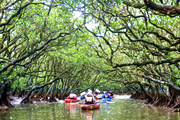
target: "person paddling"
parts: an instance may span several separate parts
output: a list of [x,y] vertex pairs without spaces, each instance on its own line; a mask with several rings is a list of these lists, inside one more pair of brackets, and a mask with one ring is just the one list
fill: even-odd
[[85,104],[94,104],[95,102],[95,100],[92,94],[93,93],[88,93],[85,98]]
[[114,95],[112,91],[109,91],[109,94],[113,99]]
[[100,92],[97,88],[95,92],[94,91],[95,95],[96,97]]
[[104,93],[102,96],[102,98],[107,98],[112,99],[112,98],[105,90]]
[[82,100],[85,99],[86,92],[82,92],[80,95],[80,99]]
[[66,98],[68,99],[72,99],[77,100],[76,94],[72,93],[70,93],[70,95]]

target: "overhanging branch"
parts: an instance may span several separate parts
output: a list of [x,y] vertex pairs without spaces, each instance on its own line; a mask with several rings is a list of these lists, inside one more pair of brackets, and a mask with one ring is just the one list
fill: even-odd
[[154,2],[151,0],[144,0],[144,3],[146,4],[136,3],[131,2],[124,0],[123,1],[123,3],[128,6],[132,6],[131,7],[142,9],[140,8],[145,8],[145,6],[146,6],[152,10],[159,11],[157,12],[167,15],[171,15],[169,16],[173,15],[176,16],[180,15],[180,7],[176,6],[178,5],[174,6],[168,5],[164,5],[158,4]]
[[151,0],[144,0],[145,5],[152,10],[158,11],[160,13],[168,15],[180,15],[180,7],[173,6],[169,5],[161,5],[156,3]]
[[112,67],[114,68],[128,66],[137,66],[137,67],[146,65],[150,64],[159,65],[165,63],[175,64],[179,62],[180,62],[180,58],[177,58],[173,59],[166,59],[159,61],[156,62],[151,60],[150,61],[140,62],[127,63],[123,64],[117,64]]
[[152,77],[144,76],[145,75],[141,76],[146,79],[150,80],[157,83],[164,84],[178,91],[180,91],[180,88],[178,87],[177,87],[171,83],[169,82],[161,81],[156,79],[150,78]]

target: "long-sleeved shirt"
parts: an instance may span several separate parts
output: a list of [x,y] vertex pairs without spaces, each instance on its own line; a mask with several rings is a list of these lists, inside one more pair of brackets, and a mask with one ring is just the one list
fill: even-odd
[[76,100],[77,98],[78,97],[74,96],[71,98],[70,97],[69,95],[67,98],[68,99],[74,99]]
[[107,93],[106,93],[102,95],[102,98],[108,98],[112,99],[112,97]]

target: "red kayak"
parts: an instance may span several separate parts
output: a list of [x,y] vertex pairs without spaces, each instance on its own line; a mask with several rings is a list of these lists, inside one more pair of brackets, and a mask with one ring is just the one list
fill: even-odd
[[101,100],[103,98],[97,97],[94,98],[97,100]]
[[69,99],[65,99],[65,103],[72,103],[79,102],[79,100]]
[[100,103],[97,103],[93,104],[85,104],[81,105],[81,110],[91,110],[98,109],[100,107]]

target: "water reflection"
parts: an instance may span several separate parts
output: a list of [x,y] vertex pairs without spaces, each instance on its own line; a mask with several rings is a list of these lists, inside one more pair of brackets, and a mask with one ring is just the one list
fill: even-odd
[[63,104],[65,105],[65,112],[68,116],[69,119],[74,119],[75,118],[77,113],[79,109],[79,103],[67,103]]
[[93,110],[87,111],[82,111],[80,108],[81,104],[77,103],[61,103],[41,104],[31,104],[22,106],[17,106],[13,108],[8,110],[8,112],[5,112],[1,113],[0,111],[0,120],[73,120],[124,120],[180,120],[180,113],[174,113],[170,110],[162,107],[155,107],[145,104],[144,105],[142,101],[134,101],[129,99],[125,100],[114,99],[111,103],[100,103],[100,109]]
[[85,118],[87,120],[95,120],[96,113],[97,114],[98,114],[100,110],[101,109],[96,109],[94,110],[86,110],[82,111],[81,109],[81,116]]
[[101,106],[102,111],[106,110],[110,110],[111,108],[111,103],[109,102],[104,102],[101,104],[102,108]]

